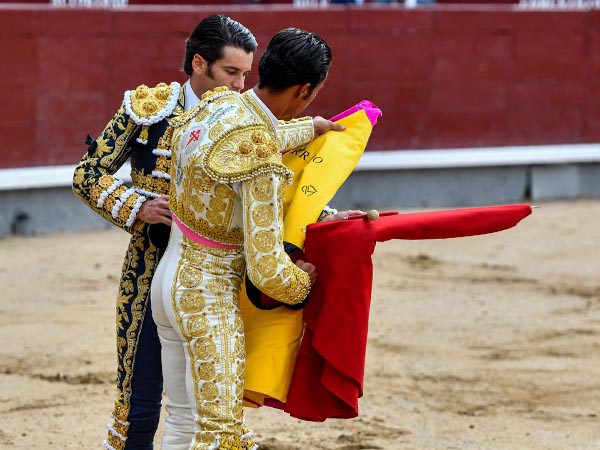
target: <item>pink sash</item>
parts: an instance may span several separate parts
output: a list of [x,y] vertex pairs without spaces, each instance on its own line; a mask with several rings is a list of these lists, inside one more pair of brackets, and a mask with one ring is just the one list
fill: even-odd
[[238,249],[242,248],[242,245],[226,244],[214,241],[207,238],[199,234],[190,228],[186,225],[174,214],[172,214],[172,220],[178,227],[184,235],[191,240],[202,245],[213,248],[226,249]]

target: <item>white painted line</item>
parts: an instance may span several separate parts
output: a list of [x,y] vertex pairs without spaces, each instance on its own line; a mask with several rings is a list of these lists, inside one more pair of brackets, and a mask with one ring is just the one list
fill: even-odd
[[356,168],[357,171],[380,170],[425,169],[435,169],[465,167],[472,167],[565,164],[600,162],[600,144],[578,144],[570,145],[505,147],[458,149],[407,151],[369,151],[364,153]]
[[[22,168],[16,168],[0,169],[0,191],[29,189],[63,187],[71,186],[75,167],[75,165],[63,165],[61,166],[46,166]],[[117,171],[116,176],[127,183],[131,182],[130,172],[131,168],[128,161]]]

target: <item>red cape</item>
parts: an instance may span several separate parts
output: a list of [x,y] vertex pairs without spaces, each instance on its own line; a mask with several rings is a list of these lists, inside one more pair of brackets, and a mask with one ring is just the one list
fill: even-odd
[[530,205],[508,205],[417,213],[381,215],[375,222],[366,218],[312,224],[307,227],[305,250],[307,259],[317,267],[319,278],[312,290],[310,300],[304,310],[305,331],[284,410],[293,416],[304,420],[322,421],[328,418],[349,418],[358,416],[358,399],[363,395],[363,382],[372,282],[372,256],[376,243],[394,239],[414,240],[455,238],[496,232],[513,227],[532,212]]

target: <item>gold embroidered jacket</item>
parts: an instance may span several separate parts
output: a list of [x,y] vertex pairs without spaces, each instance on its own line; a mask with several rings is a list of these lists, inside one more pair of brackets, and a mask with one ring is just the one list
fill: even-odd
[[[96,140],[90,143],[88,150],[74,171],[73,190],[88,206],[116,225],[130,232],[144,224],[136,220],[137,213],[146,200],[168,194],[170,182],[169,170],[171,162],[170,141],[167,119],[176,117],[183,113],[186,107],[185,89],[174,81],[169,85],[161,83],[152,88],[142,85],[131,91],[125,91],[123,104]],[[304,118],[280,123],[278,130],[278,145],[281,150],[293,150],[306,145],[315,137],[311,118]],[[129,158],[131,165],[132,186],[128,186],[114,175]]]
[[205,94],[198,105],[183,115],[170,121],[173,127],[173,162],[171,172],[170,208],[187,227],[200,235],[216,242],[243,246],[249,279],[263,292],[278,301],[293,304],[301,302],[309,293],[310,283],[308,275],[291,262],[283,248],[283,203],[285,187],[294,175],[282,162],[278,147],[276,130],[266,110],[249,91],[242,94],[219,88]]

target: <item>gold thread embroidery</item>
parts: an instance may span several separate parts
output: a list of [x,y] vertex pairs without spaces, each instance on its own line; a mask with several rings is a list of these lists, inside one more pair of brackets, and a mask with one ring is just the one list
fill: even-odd
[[[170,186],[170,181],[164,178],[160,178],[156,177],[151,174],[146,174],[143,170],[139,169],[132,169],[131,172],[132,183],[134,186],[144,190],[155,193],[155,194],[164,195],[168,194]],[[165,163],[168,165],[169,163]]]
[[293,119],[290,121],[279,121],[279,125],[277,129],[277,141],[279,151],[294,151],[306,147],[314,138],[314,126],[311,117],[302,117],[304,118]]
[[154,88],[150,88],[145,85],[138,86],[135,91],[132,92],[130,97],[131,103],[131,110],[139,117],[149,117],[154,115],[167,105],[167,103],[172,91],[172,87],[164,83],[160,83]]
[[[190,448],[206,450],[217,440],[220,447],[238,442],[242,446],[242,418],[243,374],[244,342],[243,334],[240,328],[241,316],[238,305],[243,269],[243,254],[239,251],[210,248],[183,238],[182,250],[171,289],[173,310],[180,330],[186,341],[186,351],[190,354],[195,405],[202,420],[197,423],[199,429]],[[192,288],[185,287],[191,275],[199,271],[203,273],[191,277],[198,283]],[[233,267],[242,269],[234,275],[230,272]],[[199,310],[197,300],[201,296],[203,306]],[[190,303],[194,303],[194,308],[189,307]]]

